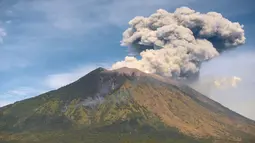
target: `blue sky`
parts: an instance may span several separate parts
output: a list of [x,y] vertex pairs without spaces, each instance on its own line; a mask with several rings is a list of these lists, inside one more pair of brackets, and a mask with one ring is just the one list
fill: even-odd
[[[245,25],[245,31],[247,40],[246,44],[234,52],[225,54],[212,62],[207,64],[207,68],[202,68],[202,73],[210,71],[211,74],[218,75],[224,73],[229,75],[236,74],[243,74],[250,80],[255,66],[253,58],[255,54],[253,54],[255,40],[253,40],[255,31],[255,10],[253,6],[252,0],[213,0],[120,0],[27,0],[0,0],[0,27],[4,29],[7,34],[0,45],[0,106],[33,96],[46,91],[57,88],[73,81],[84,75],[88,72],[99,66],[108,67],[113,63],[124,58],[127,55],[126,48],[120,46],[120,41],[122,37],[122,33],[127,27],[127,22],[136,16],[147,16],[155,12],[157,9],[162,8],[171,12],[181,6],[187,6],[201,12],[215,11],[219,12],[232,21],[237,21]],[[238,100],[244,95],[237,95],[233,102],[225,102],[232,99],[229,98],[224,99],[219,96],[215,99],[220,101],[227,106],[234,108]],[[247,93],[247,101],[255,101],[255,97]],[[237,60],[243,67],[239,68],[234,64]],[[239,111],[244,113],[250,106]],[[244,74],[246,71],[250,71],[249,74]],[[251,80],[248,85],[253,85]],[[246,104],[244,100],[241,104]],[[239,58],[235,58],[238,54]]]

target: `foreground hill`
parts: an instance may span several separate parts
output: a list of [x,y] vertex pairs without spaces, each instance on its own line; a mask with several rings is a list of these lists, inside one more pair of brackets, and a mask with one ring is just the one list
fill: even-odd
[[124,68],[112,71],[109,71],[102,68],[98,68],[71,84],[57,90],[51,91],[42,95],[0,108],[0,143],[101,143],[197,143],[201,142],[208,143],[213,142],[226,143],[230,142],[255,143],[255,122],[244,117],[224,107],[218,103],[213,101],[192,89],[177,82],[158,76],[144,73],[135,69]]

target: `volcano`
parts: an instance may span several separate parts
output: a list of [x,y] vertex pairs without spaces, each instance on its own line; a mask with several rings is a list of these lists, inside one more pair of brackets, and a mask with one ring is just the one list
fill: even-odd
[[153,74],[148,74],[135,69],[127,68],[123,68],[115,70],[107,70],[103,68],[98,68],[75,82],[53,91],[0,108],[0,143],[101,143],[233,143],[255,143],[255,122],[240,115],[234,112],[185,85],[176,81]]

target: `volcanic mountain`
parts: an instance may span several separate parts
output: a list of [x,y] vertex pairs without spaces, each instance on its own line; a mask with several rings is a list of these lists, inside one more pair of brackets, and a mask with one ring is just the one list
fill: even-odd
[[102,68],[98,68],[73,83],[56,90],[0,108],[0,143],[101,143],[209,143],[213,142],[226,143],[238,142],[245,143],[255,143],[255,122],[244,117],[226,108],[189,87],[176,81],[152,74],[144,73],[136,69],[123,68],[115,70],[107,70]]

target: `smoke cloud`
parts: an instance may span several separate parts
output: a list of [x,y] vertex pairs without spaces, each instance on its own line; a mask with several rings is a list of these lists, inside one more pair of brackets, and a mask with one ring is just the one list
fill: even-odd
[[217,56],[224,51],[234,48],[245,43],[245,39],[243,26],[236,22],[232,22],[225,18],[219,13],[214,12],[202,13],[197,12],[187,7],[176,8],[175,13],[170,13],[162,9],[157,10],[157,12],[148,17],[137,16],[129,22],[129,27],[123,34],[123,39],[120,44],[123,46],[127,46],[131,55],[127,56],[124,61],[118,62],[112,65],[112,69],[117,69],[123,67],[136,68],[145,72],[158,74],[169,77],[180,79],[190,79],[196,77],[199,73],[200,67],[202,62],[207,61]]

